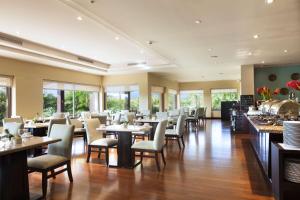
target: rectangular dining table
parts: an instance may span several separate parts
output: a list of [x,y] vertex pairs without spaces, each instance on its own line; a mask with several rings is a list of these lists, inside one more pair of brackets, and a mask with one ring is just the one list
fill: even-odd
[[61,141],[61,139],[54,139],[47,137],[32,137],[28,138],[23,138],[21,144],[16,144],[13,142],[8,142],[4,145],[2,141],[0,148],[0,200],[26,200],[30,199],[29,186],[28,180],[27,161],[27,150],[33,149],[37,147]]
[[139,119],[134,122],[139,123],[145,124],[148,123],[152,128],[150,132],[150,140],[153,140],[154,138],[155,133],[156,129],[157,126],[160,121],[161,120],[155,119]]
[[150,131],[151,127],[152,126],[143,126],[127,125],[129,126],[125,127],[122,125],[111,125],[109,126],[102,126],[96,129],[100,131],[101,131],[117,133],[118,137],[118,144],[117,148],[118,156],[118,162],[116,167],[133,168],[134,166],[134,158],[133,158],[131,149],[132,143],[132,132]]

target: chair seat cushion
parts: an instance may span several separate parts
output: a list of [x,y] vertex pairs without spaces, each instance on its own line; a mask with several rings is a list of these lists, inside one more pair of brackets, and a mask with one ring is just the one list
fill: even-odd
[[44,155],[32,158],[29,158],[27,162],[28,163],[28,167],[31,168],[42,169],[46,169],[55,166],[68,160],[66,157],[54,155],[53,155],[48,154]]
[[85,128],[75,128],[74,131],[74,133],[82,133],[86,132]]
[[118,144],[118,140],[117,139],[107,138],[100,138],[102,139],[98,139],[92,142],[90,145],[99,146],[114,146]]
[[165,134],[167,136],[174,136],[172,135],[177,136],[178,136],[178,135],[174,129],[166,129]]
[[131,148],[134,149],[149,150],[158,150],[154,148],[154,142],[152,141],[140,141],[135,143],[134,143]]

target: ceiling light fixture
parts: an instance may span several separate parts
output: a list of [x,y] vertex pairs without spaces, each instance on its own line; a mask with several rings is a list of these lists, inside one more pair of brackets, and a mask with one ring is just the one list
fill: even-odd
[[78,21],[82,21],[84,19],[80,16],[78,16],[77,19]]
[[255,39],[258,39],[260,37],[258,36],[260,35],[257,34],[253,35],[254,40]]
[[251,56],[252,54],[252,52],[249,52],[248,55]]
[[261,61],[262,64],[266,63],[264,62],[266,61]]
[[195,20],[195,23],[198,24],[202,23],[202,21],[200,20]]
[[140,50],[140,54],[144,54],[144,50]]
[[119,40],[120,39],[117,35],[115,38],[115,40]]
[[266,0],[264,1],[268,4],[271,4],[275,1],[273,0]]
[[285,49],[284,52],[285,53],[287,53],[289,51]]

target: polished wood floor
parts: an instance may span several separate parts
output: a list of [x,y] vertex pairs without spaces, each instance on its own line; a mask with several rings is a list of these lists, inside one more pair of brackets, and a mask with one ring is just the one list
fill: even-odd
[[[86,155],[82,140],[78,138],[74,141],[72,166],[74,181],[71,185],[66,174],[58,175],[56,179],[50,179],[48,182],[48,194],[47,199],[72,199],[76,200],[93,199],[113,200],[118,199],[157,200],[162,199],[181,200],[263,200],[273,200],[270,189],[266,183],[250,146],[247,134],[231,135],[228,125],[224,124],[219,120],[207,120],[206,126],[198,129],[193,128],[185,135],[186,147],[184,150],[179,150],[177,143],[170,142],[165,151],[166,153],[167,165],[161,172],[157,172],[156,168],[155,161],[149,158],[145,158],[143,166],[139,166],[133,170],[125,169],[106,168],[104,158],[100,162],[96,154],[92,154],[91,164],[85,163]],[[30,190],[34,193],[41,192],[41,175],[36,173],[29,175],[30,185]],[[116,150],[113,149],[110,158],[113,163],[116,159]]]

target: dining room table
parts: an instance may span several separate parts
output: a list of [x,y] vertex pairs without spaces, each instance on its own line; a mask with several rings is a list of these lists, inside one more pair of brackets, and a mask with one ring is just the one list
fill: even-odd
[[148,124],[152,127],[150,131],[150,135],[149,139],[152,140],[154,139],[155,131],[157,126],[160,121],[159,119],[154,119],[148,118],[150,119],[142,118],[144,119],[139,119],[135,120],[135,123]]
[[29,188],[28,176],[27,161],[27,151],[41,146],[61,141],[61,139],[57,139],[46,137],[37,137],[28,135],[22,138],[21,142],[19,143],[13,140],[0,141],[0,200],[24,200],[35,199],[32,197],[40,198],[35,196],[30,195]]
[[49,122],[44,122],[40,123],[42,122],[36,123],[32,122],[28,122],[24,124],[24,128],[28,130],[28,131],[32,133],[33,136],[37,136],[42,137],[47,136],[47,129],[48,131]]
[[118,143],[117,148],[118,158],[117,165],[111,167],[128,168],[133,168],[134,166],[134,158],[132,155],[131,147],[133,143],[132,133],[135,132],[148,131],[153,127],[149,126],[131,125],[126,126],[122,125],[110,125],[108,126],[102,125],[96,130],[100,131],[116,133],[118,136]]

